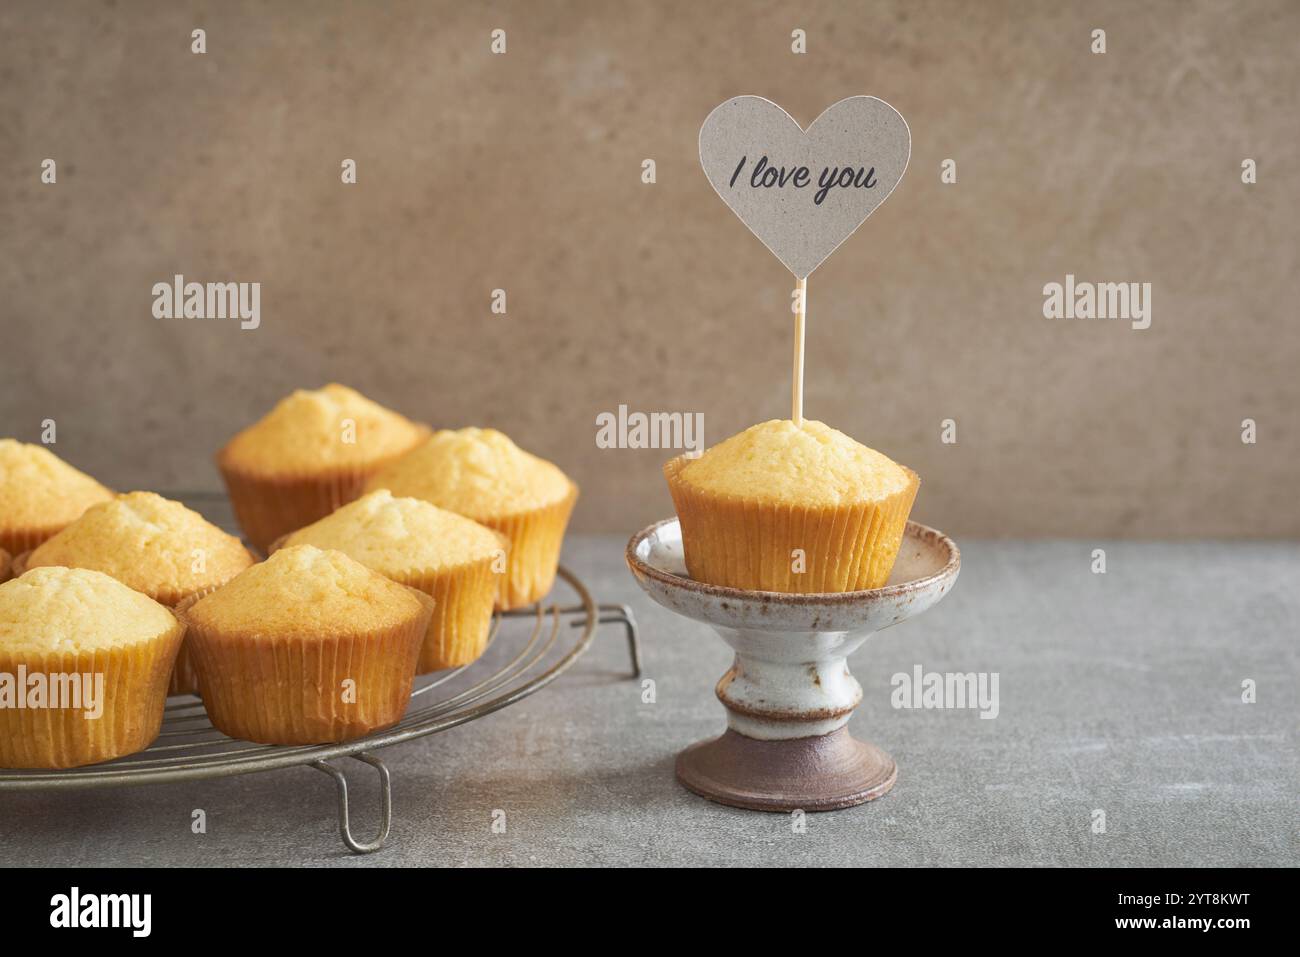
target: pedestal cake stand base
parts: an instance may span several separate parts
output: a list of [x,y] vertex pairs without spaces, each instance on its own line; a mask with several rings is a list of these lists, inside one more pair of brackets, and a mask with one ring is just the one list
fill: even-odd
[[837,810],[871,801],[890,791],[897,778],[897,768],[892,756],[874,745],[854,739],[844,727],[825,735],[769,741],[750,738],[729,729],[716,739],[696,743],[679,754],[676,763],[676,778],[692,792],[718,803],[752,810],[776,812]]

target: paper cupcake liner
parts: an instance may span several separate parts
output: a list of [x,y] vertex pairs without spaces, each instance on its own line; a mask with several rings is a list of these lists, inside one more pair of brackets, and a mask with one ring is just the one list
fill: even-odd
[[[169,682],[167,696],[171,696],[188,694],[196,696],[199,692],[197,675],[192,656],[186,643],[182,641]],[[184,600],[191,597],[196,599],[219,589],[226,582],[222,581],[197,590],[184,591],[178,590],[161,590],[155,593],[148,593],[154,600],[174,610]],[[26,552],[13,559],[11,570],[12,577],[19,577],[26,572],[30,552]],[[0,583],[5,579],[0,574]]]
[[309,471],[268,474],[242,469],[227,462],[223,453],[218,453],[216,463],[221,473],[238,522],[248,538],[263,554],[275,539],[324,517],[343,505],[361,496],[369,479],[415,447],[431,433],[427,426],[420,426],[417,440],[401,451],[378,457],[366,463]]
[[499,576],[497,607],[506,610],[527,605],[540,599],[550,591],[556,576],[565,530],[578,496],[578,487],[570,482],[570,492],[566,497],[551,505],[499,518],[482,518],[475,516],[476,521],[505,535],[509,541],[506,574]]
[[167,692],[168,697],[183,695],[199,695],[198,675],[193,656],[187,644],[183,642],[179,650],[169,681]]
[[187,638],[196,668],[203,702],[213,725],[228,736],[268,744],[310,744],[346,741],[399,722],[408,704],[417,662],[432,612],[432,602],[425,594],[412,590],[423,606],[419,614],[397,627],[375,631],[326,635],[309,632],[286,638],[268,638],[199,627],[186,614],[197,598],[184,601],[176,610],[189,627]]
[[[179,649],[170,678],[167,692],[168,696],[185,695],[196,695],[200,693],[197,668],[188,641],[183,641]],[[164,592],[154,596],[156,600],[174,610],[188,599],[196,600],[219,589],[226,582],[221,582],[194,591],[184,592]]]
[[56,524],[37,528],[32,527],[18,528],[0,528],[0,549],[8,552],[11,557],[34,549],[67,526],[70,522]]
[[322,518],[361,495],[367,480],[382,464],[315,475],[267,476],[244,472],[218,462],[237,521],[251,543],[262,552],[277,538]]
[[[908,516],[919,487],[919,477],[908,469],[909,484],[901,491],[877,502],[836,507],[781,505],[703,492],[680,481],[679,472],[690,460],[681,455],[663,468],[680,522],[687,569],[692,578],[702,582],[741,589],[797,593],[830,593],[876,588],[886,583],[896,559]],[[802,571],[796,569],[795,549],[803,550]]]
[[0,648],[0,672],[17,677],[21,665],[28,675],[103,675],[102,712],[97,718],[86,718],[84,709],[58,708],[0,708],[0,767],[59,769],[106,761],[145,749],[158,737],[162,722],[168,678],[185,630],[178,620],[173,629],[152,639],[121,647],[81,652],[45,653],[16,653]]
[[495,558],[490,557],[471,563],[435,572],[412,571],[389,576],[430,596],[434,602],[434,609],[415,671],[419,674],[470,664],[482,655],[490,635],[493,610],[499,589],[498,576],[493,569]]

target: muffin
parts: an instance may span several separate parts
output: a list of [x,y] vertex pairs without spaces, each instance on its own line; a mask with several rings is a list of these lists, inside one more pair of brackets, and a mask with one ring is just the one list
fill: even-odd
[[920,481],[915,473],[819,421],[772,420],[752,427],[711,448],[695,460],[680,455],[663,468],[680,522],[687,571],[697,581],[740,589],[798,593],[840,592],[881,587],[889,578]]
[[340,551],[380,574],[430,595],[435,604],[416,670],[418,674],[469,664],[481,655],[488,641],[497,586],[497,572],[504,572],[508,541],[500,534],[465,517],[416,498],[394,498],[387,489],[369,493],[316,522],[280,540],[279,546],[309,545]]
[[[169,609],[103,573],[86,569],[42,566],[0,585],[0,708],[0,766],[11,768],[66,768],[108,760],[144,749],[157,738],[161,725],[169,675],[182,640],[183,626]],[[38,688],[45,688],[44,700],[36,697]]]
[[504,534],[509,541],[506,574],[500,577],[497,604],[505,610],[532,603],[550,592],[556,574],[564,532],[578,494],[578,487],[555,465],[519,449],[507,436],[493,429],[467,428],[456,431],[440,430],[412,452],[381,471],[369,482],[368,490],[387,489],[397,496],[415,497],[460,514]]
[[0,584],[6,581],[10,578],[12,564],[11,557],[6,550],[0,548]]
[[398,722],[407,706],[416,666],[432,612],[430,597],[390,580],[337,551],[327,551],[304,545],[281,549],[210,594],[183,602],[177,611],[189,627],[188,640],[195,661],[203,701],[213,725],[229,736],[269,744],[308,744],[346,741]]
[[[18,561],[19,571],[44,566],[65,566],[98,570],[167,606],[174,606],[187,597],[211,591],[254,563],[255,559],[238,539],[206,521],[199,513],[151,492],[136,491],[90,507],[82,516]],[[182,645],[169,688],[169,694],[196,693],[197,682],[188,648]]]
[[23,443],[8,438],[0,440],[0,547],[12,557],[35,547],[76,519],[89,506],[112,498],[113,492],[92,478],[64,462],[43,446]]
[[267,416],[234,436],[216,457],[238,521],[250,541],[262,552],[278,537],[313,522],[360,495],[367,479],[384,466],[412,449],[430,433],[427,427],[412,422],[342,385],[330,384],[316,391],[296,391],[278,403]]

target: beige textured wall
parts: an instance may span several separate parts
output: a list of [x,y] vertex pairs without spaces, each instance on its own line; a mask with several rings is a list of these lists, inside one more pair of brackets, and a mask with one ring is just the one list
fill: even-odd
[[[710,442],[759,420],[788,414],[789,276],[713,194],[697,162],[697,130],[712,106],[739,92],[767,95],[806,123],[834,100],[862,92],[888,99],[911,123],[913,162],[897,193],[810,280],[807,411],[919,470],[924,481],[915,516],[961,535],[1300,536],[1296,278],[1300,62],[1300,3],[1266,0],[1234,3],[530,3],[6,3],[0,10],[0,432],[34,440],[44,417],[59,422],[59,453],[117,487],[215,488],[211,452],[290,388],[337,379],[435,425],[492,424],[564,466],[584,487],[577,528],[626,532],[671,510],[658,471],[664,452],[598,450],[594,416],[612,409],[703,411]],[[178,272],[197,280],[262,281],[262,328],[153,320],[150,287]],[[1070,273],[1087,280],[1153,283],[1152,328],[1042,319],[1042,286]],[[508,316],[489,313],[492,288],[508,289]],[[508,30],[508,54],[488,53],[491,28]],[[339,183],[342,158],[358,160],[359,185]],[[1240,184],[1242,158],[1258,160],[1259,184]],[[38,181],[43,158],[59,161],[57,186]],[[1089,53],[1091,28],[1107,29],[1108,53]],[[188,52],[193,27],[207,29],[207,55]],[[958,444],[939,443],[943,418],[958,420]],[[808,55],[789,52],[794,27],[808,31]],[[1242,418],[1258,420],[1258,444],[1241,444]],[[956,158],[958,184],[940,184],[939,164]],[[645,157],[657,160],[658,183],[640,183]]]

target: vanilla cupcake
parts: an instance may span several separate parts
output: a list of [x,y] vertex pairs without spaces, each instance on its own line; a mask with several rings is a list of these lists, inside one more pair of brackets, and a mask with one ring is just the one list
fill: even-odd
[[[199,513],[151,492],[136,491],[89,507],[82,516],[25,556],[17,559],[18,572],[41,566],[62,566],[93,569],[111,576],[166,606],[174,606],[189,596],[209,592],[252,565],[255,559],[238,539],[206,521]],[[187,647],[182,644],[169,689],[171,694],[194,693],[199,689]]]
[[157,738],[161,725],[168,680],[184,628],[169,609],[98,571],[43,566],[0,585],[0,768],[66,768],[108,760],[144,749]]
[[504,572],[508,543],[504,536],[465,517],[414,498],[394,498],[387,489],[369,493],[316,522],[280,540],[276,547],[307,545],[339,551],[388,578],[426,593],[434,600],[433,612],[416,670],[419,674],[469,664],[481,656],[490,635],[492,613],[498,586],[497,573]]
[[339,552],[296,545],[279,550],[211,594],[183,602],[177,611],[189,627],[188,641],[195,660],[202,697],[212,724],[229,736],[269,744],[303,744],[337,742],[357,738],[400,721],[408,702],[417,662],[432,612],[432,600],[422,593],[392,581]]
[[0,547],[12,557],[35,547],[76,519],[90,505],[110,499],[114,493],[89,476],[68,465],[43,446],[22,443],[8,438],[0,440]]
[[360,495],[368,478],[384,466],[410,450],[429,434],[429,430],[341,385],[330,384],[316,391],[297,391],[279,402],[267,416],[234,436],[217,456],[217,463],[227,487],[237,519],[251,542],[263,552],[277,537],[307,525]]
[[578,487],[555,465],[519,449],[507,436],[493,429],[467,428],[456,431],[440,430],[412,452],[381,471],[368,483],[368,490],[388,489],[395,495],[423,499],[502,533],[509,541],[507,568],[499,583],[498,607],[509,609],[535,602],[550,591],[556,574],[564,532],[578,494]]
[[740,589],[806,593],[840,592],[881,587],[889,578],[920,481],[915,473],[821,422],[806,420],[798,426],[789,420],[773,420],[752,427],[707,450],[698,460],[680,456],[665,465],[665,474],[679,519],[688,573],[698,581]]

